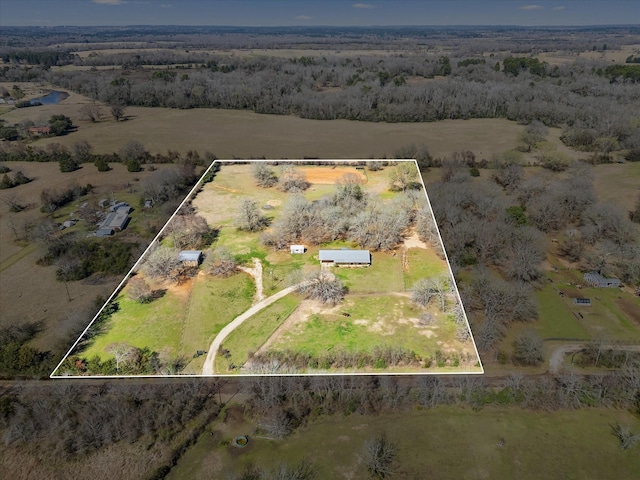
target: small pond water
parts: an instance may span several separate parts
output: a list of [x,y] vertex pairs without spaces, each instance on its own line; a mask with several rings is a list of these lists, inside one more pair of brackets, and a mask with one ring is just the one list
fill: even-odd
[[50,93],[41,97],[36,98],[29,100],[32,105],[42,104],[43,105],[52,105],[57,104],[67,98],[70,95],[66,92],[58,91],[51,91]]

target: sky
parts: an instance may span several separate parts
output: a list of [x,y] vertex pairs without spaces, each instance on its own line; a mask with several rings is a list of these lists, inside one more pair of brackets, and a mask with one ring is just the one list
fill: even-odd
[[426,25],[512,25],[533,26],[631,24],[640,24],[640,0],[557,0],[551,1],[519,0],[366,0],[362,1],[328,0],[0,0],[0,27],[25,25],[42,26],[72,25],[77,26],[108,25],[217,25],[240,26],[289,26],[300,25],[319,26]]

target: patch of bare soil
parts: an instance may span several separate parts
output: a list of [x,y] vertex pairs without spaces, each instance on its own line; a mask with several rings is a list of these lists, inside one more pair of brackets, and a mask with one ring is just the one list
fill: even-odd
[[367,177],[353,167],[310,167],[304,169],[304,171],[307,181],[314,184],[334,184],[346,174],[352,174],[356,175],[361,179],[361,183],[364,184],[367,182]]
[[183,297],[188,297],[192,286],[195,279],[188,279],[178,284],[173,282],[166,282],[162,284],[162,288],[165,288],[172,293],[178,296]]
[[407,249],[413,248],[417,248],[428,249],[427,244],[420,239],[417,232],[413,228],[411,234],[405,238],[403,243],[403,247]]
[[254,302],[254,304],[260,302],[265,299],[263,288],[263,271],[261,261],[257,258],[253,259],[254,264],[254,268],[244,267],[239,267],[239,269],[250,275],[254,279],[256,286],[256,292]]
[[636,301],[635,303],[632,301],[625,299],[619,299],[615,302],[619,307],[620,309],[640,327],[640,302]]

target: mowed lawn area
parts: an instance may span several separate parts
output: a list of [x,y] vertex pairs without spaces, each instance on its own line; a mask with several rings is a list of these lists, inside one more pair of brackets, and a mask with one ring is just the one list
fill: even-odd
[[417,281],[426,278],[442,275],[449,276],[449,270],[446,261],[438,257],[433,249],[411,248],[407,252],[407,258],[408,268],[403,272],[405,290],[410,290]]
[[371,252],[372,259],[370,267],[352,268],[335,267],[331,270],[338,278],[342,280],[344,285],[349,289],[349,293],[373,293],[400,292],[404,291],[404,286],[402,266],[402,257],[400,253],[393,254],[385,252]]
[[349,296],[336,308],[324,313],[313,314],[305,321],[284,332],[268,349],[275,351],[291,350],[302,352],[317,357],[332,351],[346,351],[350,352],[371,351],[374,347],[387,346],[396,346],[411,350],[424,358],[434,357],[436,350],[457,351],[463,347],[455,339],[455,322],[432,308],[432,313],[436,319],[431,327],[415,325],[422,311],[411,302],[409,298],[392,295],[376,296]]
[[230,356],[217,355],[215,365],[217,372],[222,373],[234,373],[228,369],[232,365],[240,367],[248,360],[251,352],[255,353],[270,337],[299,305],[301,300],[299,296],[290,294],[262,310],[245,321],[228,336],[222,344],[222,348],[229,351]]
[[141,304],[128,298],[126,289],[115,299],[119,304],[119,310],[106,322],[106,332],[96,337],[92,345],[81,354],[87,358],[97,355],[104,360],[113,357],[105,349],[113,342],[126,342],[138,348],[148,347],[159,354],[165,360],[182,356],[190,359],[197,350],[207,350],[214,336],[228,323],[251,306],[255,289],[253,281],[247,274],[239,274],[224,280],[209,276],[201,275],[189,281],[187,285],[167,289],[163,296],[149,303]]
[[[390,478],[447,480],[456,478],[468,480],[501,479],[616,480],[637,478],[640,467],[639,445],[627,451],[620,449],[618,440],[611,432],[611,424],[629,425],[634,432],[640,431],[640,419],[623,410],[590,409],[549,412],[522,410],[515,407],[488,407],[479,411],[457,406],[442,406],[431,409],[377,417],[360,415],[323,417],[299,429],[292,436],[278,441],[250,435],[256,425],[249,421],[226,424],[221,420],[214,422],[178,462],[167,477],[171,480],[198,478],[221,478],[223,474],[239,473],[250,464],[273,471],[283,462],[293,466],[305,458],[315,466],[318,478],[362,480],[370,478],[361,462],[364,443],[384,432],[390,441],[397,444],[397,474]],[[249,434],[249,444],[242,449],[224,443],[241,434]]]

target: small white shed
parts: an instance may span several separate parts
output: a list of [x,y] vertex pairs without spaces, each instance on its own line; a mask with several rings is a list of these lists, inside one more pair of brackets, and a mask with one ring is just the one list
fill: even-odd
[[302,254],[305,252],[305,248],[304,245],[290,245],[290,253],[293,254]]

